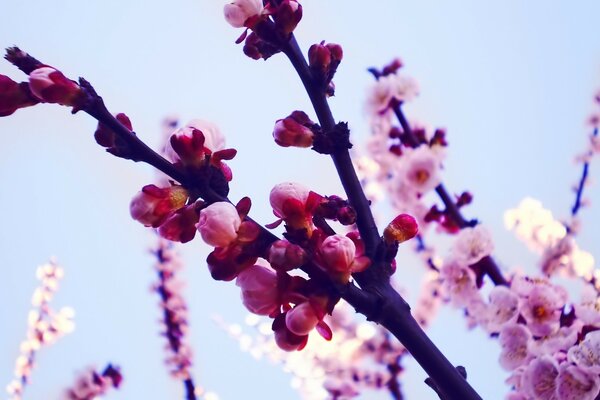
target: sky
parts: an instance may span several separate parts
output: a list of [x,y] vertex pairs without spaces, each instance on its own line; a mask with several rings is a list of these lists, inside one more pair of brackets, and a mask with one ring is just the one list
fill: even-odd
[[[336,96],[330,101],[336,119],[350,122],[354,143],[361,143],[370,135],[362,101],[372,78],[365,70],[401,56],[406,66],[405,71],[419,81],[422,95],[405,109],[411,119],[447,128],[450,145],[444,171],[445,184],[454,191],[470,190],[475,198],[466,214],[479,219],[494,233],[497,257],[504,269],[533,266],[535,258],[503,228],[502,214],[528,195],[539,199],[559,217],[566,216],[574,198],[571,188],[581,174],[572,157],[584,148],[589,129],[584,122],[592,109],[592,97],[600,86],[600,40],[596,30],[600,4],[596,1],[443,1],[439,0],[358,2],[304,0],[304,17],[295,34],[305,51],[310,44],[323,40],[342,44],[345,56],[336,76]],[[155,179],[151,168],[108,156],[93,140],[94,121],[82,114],[72,115],[63,107],[43,104],[0,119],[0,206],[4,228],[0,232],[0,387],[11,380],[14,361],[26,328],[30,297],[36,285],[35,268],[54,255],[67,272],[55,300],[56,307],[71,306],[76,310],[76,331],[39,353],[38,364],[24,398],[55,398],[82,368],[113,362],[122,366],[126,384],[108,399],[181,398],[182,387],[169,378],[163,365],[163,339],[158,336],[158,297],[149,290],[154,278],[149,248],[155,243],[152,234],[129,217],[128,202],[141,187]],[[131,0],[28,2],[4,0],[0,30],[0,46],[16,45],[73,78],[84,75],[104,98],[111,111],[128,113],[139,136],[155,147],[160,141],[160,122],[166,115],[178,115],[182,122],[200,117],[217,123],[239,155],[230,163],[234,173],[230,198],[252,197],[254,219],[267,223],[273,220],[267,200],[271,186],[283,181],[300,181],[321,194],[343,194],[330,159],[305,150],[278,148],[271,137],[274,121],[299,108],[314,116],[300,82],[284,56],[274,57],[265,62],[249,60],[234,42],[241,32],[230,27],[221,16],[224,2],[209,0],[166,2]],[[195,353],[194,376],[201,385],[218,393],[221,398],[297,398],[281,368],[251,359],[211,320],[215,314],[230,322],[242,322],[245,314],[236,286],[210,280],[204,261],[209,250],[199,239],[181,248],[186,262],[184,294],[190,307],[190,338]],[[480,331],[467,331],[460,312],[445,307],[431,328],[431,337],[453,362],[466,366],[471,384],[487,399],[501,399],[506,375],[497,365],[498,347]],[[584,223],[579,245],[599,259],[600,211],[600,190],[598,184],[585,191],[593,206],[583,211]],[[424,374],[411,362],[403,382],[408,399],[434,399],[433,393],[423,385]],[[408,282],[423,271],[402,248],[397,279]],[[5,61],[0,72],[18,81],[24,76]],[[591,177],[600,176],[600,167],[593,165]]]

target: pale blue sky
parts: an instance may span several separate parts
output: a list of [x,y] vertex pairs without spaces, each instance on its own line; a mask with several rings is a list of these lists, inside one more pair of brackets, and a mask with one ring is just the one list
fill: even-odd
[[[583,149],[587,132],[584,122],[591,109],[591,98],[600,84],[600,41],[597,30],[598,1],[391,1],[366,2],[305,0],[305,17],[296,34],[303,48],[323,39],[343,44],[345,57],[336,77],[337,96],[330,101],[337,119],[349,121],[357,144],[366,138],[368,130],[362,110],[362,96],[371,79],[364,69],[401,56],[408,72],[420,82],[422,96],[406,109],[411,116],[448,129],[450,145],[445,178],[451,191],[472,190],[476,199],[467,214],[478,217],[494,232],[502,266],[531,265],[535,259],[502,227],[502,213],[528,195],[539,198],[559,216],[566,215],[573,199],[570,188],[581,172],[572,162],[573,155]],[[126,385],[109,399],[180,399],[181,388],[170,380],[163,367],[163,342],[157,333],[157,297],[148,290],[154,278],[146,248],[153,243],[152,235],[128,217],[129,198],[153,177],[152,169],[108,156],[93,142],[94,121],[84,115],[71,116],[66,108],[43,104],[0,120],[0,194],[0,209],[5,210],[0,238],[0,267],[3,272],[0,293],[0,387],[10,381],[18,345],[24,333],[36,266],[55,254],[67,272],[55,304],[76,308],[76,331],[42,353],[25,398],[52,398],[72,380],[74,370],[111,361],[122,365]],[[0,28],[0,46],[17,45],[72,77],[83,76],[92,82],[114,112],[126,111],[139,135],[155,145],[158,141],[159,123],[164,114],[178,113],[184,121],[198,116],[218,123],[239,153],[231,165],[235,173],[231,197],[252,196],[256,220],[272,221],[266,198],[271,187],[282,180],[297,180],[324,194],[342,193],[329,160],[312,152],[275,147],[270,133],[274,122],[295,109],[311,110],[298,80],[283,56],[261,63],[246,58],[234,41],[242,33],[229,27],[222,18],[222,2],[214,0],[167,2],[132,0],[29,2],[4,0]],[[210,281],[204,262],[208,248],[197,240],[185,246],[192,342],[196,355],[194,373],[200,384],[218,392],[223,400],[238,398],[294,398],[286,375],[265,363],[257,364],[217,328],[209,318],[215,313],[230,321],[241,321],[245,314],[235,285]],[[504,376],[497,365],[497,346],[478,331],[466,333],[459,311],[442,315],[432,327],[431,336],[454,363],[466,365],[471,381],[486,399],[502,399]],[[598,246],[600,208],[583,211],[586,219],[580,245],[600,258]],[[408,399],[435,398],[422,384],[423,374],[411,363],[404,382]],[[401,258],[398,278],[410,281],[421,267],[408,258]],[[4,61],[0,73],[21,80],[21,74]],[[592,200],[600,201],[598,185],[587,191]],[[596,164],[590,172],[598,177],[600,169]]]

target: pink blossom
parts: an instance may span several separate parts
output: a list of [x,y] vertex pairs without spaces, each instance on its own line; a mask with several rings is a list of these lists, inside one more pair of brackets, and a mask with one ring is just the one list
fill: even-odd
[[528,291],[522,294],[520,301],[520,311],[530,330],[533,335],[541,337],[550,335],[558,330],[560,326],[560,317],[567,298],[566,292],[563,288],[549,284],[544,281],[540,281],[531,285]]
[[59,71],[52,67],[47,66],[43,66],[32,71],[29,75],[29,86],[33,94],[42,101],[50,103],[56,103],[68,106],[76,106],[81,101],[82,95],[82,91],[79,85],[75,82],[67,78]]
[[233,205],[227,202],[216,202],[201,210],[197,228],[201,235],[203,240],[208,244],[215,247],[225,247],[234,241],[238,235],[238,230],[241,224],[241,220],[237,210]]
[[174,212],[185,205],[188,197],[188,191],[181,186],[173,186],[166,188],[160,188],[154,185],[147,185],[133,198],[130,204],[130,213],[132,218],[147,226],[158,227]]
[[469,227],[462,229],[457,236],[453,245],[453,253],[455,257],[463,262],[467,265],[473,265],[485,257],[490,255],[494,249],[494,245],[492,240],[491,235],[487,229],[481,225],[477,225],[476,227]]
[[454,259],[446,260],[440,271],[440,277],[442,280],[443,286],[447,295],[454,304],[460,306],[466,305],[472,299],[478,295],[478,292],[475,281],[475,274],[470,268]]
[[508,371],[516,369],[516,368],[525,364],[532,358],[528,347],[531,340],[532,336],[527,327],[521,324],[511,323],[504,326],[500,332],[499,337],[499,341],[501,348],[501,352],[499,360],[501,366]]
[[596,374],[600,374],[600,331],[594,331],[588,333],[583,341],[576,346],[571,347],[568,352],[568,360],[582,367],[583,367]]
[[598,293],[592,284],[585,284],[582,290],[581,299],[580,303],[574,306],[577,317],[586,324],[591,325],[600,325],[600,300],[598,297]]
[[551,355],[560,352],[566,352],[578,339],[579,332],[580,332],[583,325],[580,320],[576,320],[569,326],[564,326],[559,328],[555,333],[538,339],[532,342],[530,349],[532,353],[540,355],[548,354]]
[[499,332],[502,327],[506,324],[516,322],[519,314],[518,309],[518,296],[505,286],[495,286],[489,294],[490,301],[485,311],[486,315],[486,319],[485,328],[490,332]]
[[416,81],[412,78],[396,74],[391,74],[380,77],[369,90],[367,94],[367,110],[374,115],[383,114],[389,107],[392,100],[403,102],[413,100],[418,94],[419,89]]
[[556,392],[558,372],[558,367],[557,362],[551,357],[545,356],[531,361],[522,375],[522,390],[527,393],[533,398],[537,400],[557,400]]
[[261,14],[263,7],[262,0],[236,0],[231,3],[224,6],[224,15],[227,22],[235,28],[240,28],[245,26],[245,22],[250,18]]
[[594,400],[600,391],[600,378],[597,373],[590,372],[580,366],[564,363],[560,365],[558,378],[557,397],[558,400]]
[[442,151],[434,150],[428,146],[422,145],[415,149],[407,149],[399,160],[398,177],[408,189],[420,194],[424,194],[436,187],[441,181],[440,175]]
[[241,295],[243,304],[250,312],[260,315],[270,315],[279,308],[280,303],[277,276],[273,270],[259,265],[254,265],[243,270],[238,276],[236,280],[236,284],[241,290]]

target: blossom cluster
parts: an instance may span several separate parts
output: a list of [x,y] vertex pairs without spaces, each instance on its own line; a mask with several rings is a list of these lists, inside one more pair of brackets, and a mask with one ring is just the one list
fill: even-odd
[[41,282],[40,286],[34,291],[31,301],[33,308],[29,313],[26,339],[20,344],[20,353],[15,363],[15,378],[7,385],[7,390],[12,400],[20,400],[26,385],[30,382],[32,371],[35,365],[36,353],[43,347],[51,345],[62,336],[73,331],[74,327],[73,319],[74,313],[73,309],[69,307],[64,307],[57,311],[51,307],[50,303],[58,289],[58,284],[64,275],[63,269],[53,260],[37,268],[36,276]]

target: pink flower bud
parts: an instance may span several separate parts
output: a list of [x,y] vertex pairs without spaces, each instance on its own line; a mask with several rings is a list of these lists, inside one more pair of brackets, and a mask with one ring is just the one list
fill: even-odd
[[276,343],[283,351],[289,351],[302,350],[306,346],[308,339],[308,335],[296,335],[287,328],[286,323],[286,317],[287,313],[281,314],[275,318],[272,327]]
[[285,35],[288,35],[292,33],[302,18],[302,7],[297,0],[283,0],[273,12],[273,17],[276,29]]
[[174,213],[169,216],[161,225],[158,230],[160,235],[164,238],[173,241],[184,243],[191,241],[194,237],[196,232],[196,227],[199,217],[196,204],[190,204],[192,205],[182,207]]
[[251,312],[255,314],[268,316],[278,310],[280,305],[277,275],[271,269],[263,267],[259,265],[255,265],[245,269],[237,276],[236,285],[241,288],[241,295],[244,306]]
[[277,120],[275,126],[273,133],[273,136],[277,144],[283,147],[290,147],[290,146],[306,148],[312,146],[314,133],[310,128],[314,124],[303,111],[294,111],[291,115],[283,119]]
[[241,220],[235,207],[231,204],[227,202],[216,202],[201,210],[197,228],[201,235],[203,240],[208,244],[215,247],[223,247],[227,246],[237,238]]
[[18,83],[6,76],[0,74],[0,117],[11,115],[13,113],[18,109],[37,104],[39,102],[32,94],[27,83]]
[[320,319],[312,305],[307,301],[296,306],[291,310],[287,312],[285,322],[288,329],[294,334],[299,336],[308,335],[316,326]]
[[82,92],[80,86],[75,82],[67,78],[59,71],[52,67],[45,66],[33,70],[29,75],[29,80],[30,88],[33,94],[42,101],[50,103],[56,103],[67,106],[77,106],[81,100]]
[[231,25],[236,28],[244,27],[247,20],[255,16],[260,15],[263,9],[263,5],[261,0],[236,0],[231,3],[224,6],[224,13],[226,21]]
[[[310,192],[309,189],[300,184],[291,182],[285,182],[276,185],[271,191],[269,200],[272,208],[277,216],[284,218],[293,211],[299,207],[303,208],[306,203]],[[290,211],[290,208],[295,209]]]
[[320,44],[314,44],[309,48],[308,55],[309,66],[322,72],[326,72],[329,68],[331,61],[331,54],[329,50],[322,41]]
[[133,198],[130,204],[130,213],[132,218],[147,226],[157,227],[161,225],[167,217],[178,209],[184,206],[188,196],[187,190],[180,186],[173,186],[166,188],[160,188],[154,185],[147,185]]
[[407,214],[399,214],[384,230],[383,236],[386,242],[391,243],[395,242],[402,243],[416,236],[418,232],[418,225],[414,217]]
[[305,263],[307,258],[306,252],[299,246],[291,243],[286,240],[278,240],[272,244],[269,250],[269,262],[274,268],[280,271],[289,271],[299,267]]
[[165,147],[164,151],[165,155],[171,162],[175,163],[180,161],[187,165],[198,165],[204,162],[207,155],[223,149],[225,144],[225,139],[217,126],[210,122],[198,119],[191,121],[185,126],[174,131],[169,142]]
[[326,269],[333,272],[347,272],[350,270],[355,257],[356,247],[353,241],[349,237],[337,234],[328,237],[324,240],[320,247],[321,256],[325,264]]

